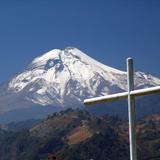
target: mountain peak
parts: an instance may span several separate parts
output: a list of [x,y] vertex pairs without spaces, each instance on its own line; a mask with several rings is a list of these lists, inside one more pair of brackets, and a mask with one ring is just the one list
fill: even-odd
[[[78,49],[74,47],[67,47],[63,50],[58,49],[54,49],[34,59],[30,65],[28,66],[31,68],[46,66],[44,65],[51,61],[58,60],[58,59],[62,61],[66,61],[64,60],[68,57],[73,58],[73,56],[77,58],[81,56],[82,52]],[[83,55],[84,57],[84,54]]]
[[[21,95],[26,100],[32,103],[42,105],[44,106],[49,105],[65,107],[82,106],[83,99],[92,97],[105,95],[127,90],[127,83],[126,72],[118,70],[114,68],[105,65],[95,60],[75,47],[68,47],[63,50],[58,49],[54,49],[34,59],[27,69],[23,72],[15,77],[9,82],[8,86],[8,90],[15,94]],[[141,88],[155,85],[160,84],[160,80],[152,76],[148,76],[143,73],[136,73],[135,76],[135,88]]]
[[74,47],[67,47],[63,50],[59,49],[52,49],[51,51],[47,52],[40,56],[36,58],[32,61],[32,63],[36,63],[38,61],[44,61],[49,59],[56,58],[62,55],[63,54],[68,54],[72,52],[74,52],[76,55],[76,51],[80,51],[80,50]]

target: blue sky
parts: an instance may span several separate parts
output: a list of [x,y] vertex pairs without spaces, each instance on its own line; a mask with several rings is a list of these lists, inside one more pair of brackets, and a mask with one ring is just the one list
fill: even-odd
[[160,0],[0,0],[0,82],[8,80],[16,73],[22,71],[33,58],[42,54],[43,53],[55,48],[59,48],[62,49],[68,46],[74,46],[85,52],[92,57],[107,65],[124,70],[125,68],[125,59],[132,56],[135,60],[136,69],[155,75],[160,77],[160,62]]

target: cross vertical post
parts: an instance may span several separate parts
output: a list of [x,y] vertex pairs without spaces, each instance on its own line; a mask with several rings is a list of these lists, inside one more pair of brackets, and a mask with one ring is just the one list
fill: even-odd
[[132,58],[128,58],[127,61],[127,76],[128,92],[128,108],[129,124],[129,131],[130,147],[130,160],[137,160],[137,156],[136,141],[136,122],[135,105],[135,97],[129,93],[134,90],[134,73],[133,64],[133,60]]

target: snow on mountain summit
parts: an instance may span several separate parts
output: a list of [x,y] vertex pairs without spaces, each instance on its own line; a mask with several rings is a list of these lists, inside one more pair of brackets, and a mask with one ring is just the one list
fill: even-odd
[[[41,56],[34,59],[29,65],[26,70],[12,79],[9,83],[8,88],[11,92],[16,93],[22,93],[25,95],[25,99],[32,102],[36,104],[44,105],[48,105],[69,106],[77,104],[81,104],[83,99],[86,98],[103,95],[114,93],[118,91],[126,90],[126,72],[115,69],[111,67],[105,65],[95,60],[88,56],[84,53],[76,48],[69,47],[63,50],[55,49],[50,51],[46,53]],[[137,72],[135,76],[135,84],[137,88],[152,86],[160,84],[160,79],[145,74],[141,72]]]

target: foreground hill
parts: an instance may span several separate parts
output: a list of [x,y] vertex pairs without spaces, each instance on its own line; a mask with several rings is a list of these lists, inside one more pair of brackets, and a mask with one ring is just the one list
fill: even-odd
[[[85,160],[89,159],[100,160],[129,160],[128,130],[128,124],[124,121],[121,120],[116,117],[111,117],[106,115],[98,117],[81,110],[75,110],[69,109],[60,113],[56,113],[50,116],[45,120],[36,124],[29,129],[22,128],[17,131],[3,128],[0,132],[0,160],[46,160],[48,155],[55,155],[58,159],[65,160]],[[150,157],[160,157],[160,115],[157,114],[143,119],[139,122],[137,127],[138,143],[138,156],[139,160],[146,159]]]

